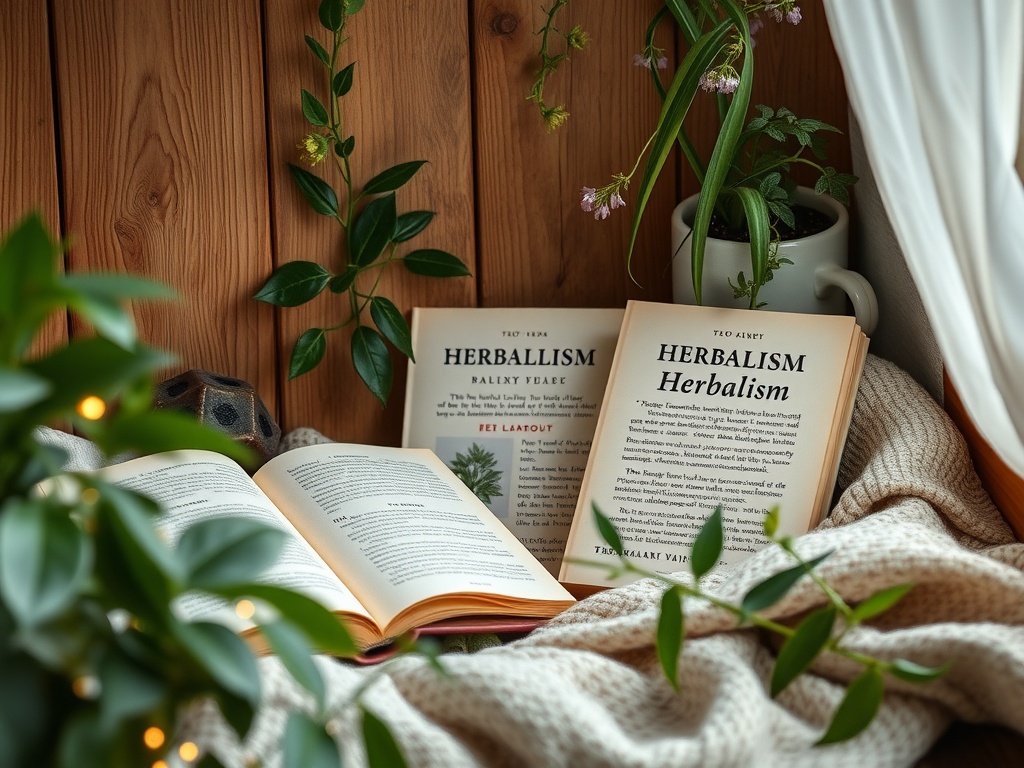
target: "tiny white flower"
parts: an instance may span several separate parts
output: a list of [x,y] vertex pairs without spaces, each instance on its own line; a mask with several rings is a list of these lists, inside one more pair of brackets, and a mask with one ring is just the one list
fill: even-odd
[[606,204],[598,207],[594,215],[596,219],[603,220],[607,218],[610,213],[610,207]]
[[621,195],[617,192],[611,195],[609,202],[611,210],[612,209],[625,206],[625,202]]
[[644,56],[640,53],[634,53],[632,62],[634,66],[643,67],[649,69],[651,68],[651,63],[650,59]]
[[786,19],[790,24],[795,25],[799,24],[802,19],[802,14],[801,10],[798,6],[794,6],[786,15]]
[[668,60],[666,56],[661,56],[657,62],[657,69],[666,69],[668,65]]
[[588,212],[592,211],[596,200],[596,190],[593,188],[583,187],[581,191],[581,200],[580,204],[583,211]]

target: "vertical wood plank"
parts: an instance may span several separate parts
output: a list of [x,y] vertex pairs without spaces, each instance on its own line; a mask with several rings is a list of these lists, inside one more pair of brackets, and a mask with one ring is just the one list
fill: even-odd
[[[0,90],[0,178],[2,185],[0,196],[0,233],[4,233],[31,211],[38,210],[55,237],[60,235],[60,227],[48,20],[46,4],[35,0],[10,0],[0,3],[0,72],[3,76],[3,86]],[[50,348],[67,340],[67,319],[62,313],[48,322],[34,351]]]
[[477,170],[480,229],[481,304],[491,306],[623,306],[627,298],[667,301],[670,292],[668,216],[676,201],[675,169],[667,168],[647,209],[634,258],[634,275],[639,285],[630,280],[625,267],[631,208],[617,210],[606,221],[597,221],[579,208],[581,187],[603,187],[615,172],[627,172],[651,133],[661,107],[646,70],[633,66],[631,57],[641,49],[647,23],[662,3],[648,0],[632,3],[572,3],[557,16],[558,26],[567,31],[578,23],[594,39],[587,50],[575,52],[548,81],[544,98],[550,105],[564,103],[571,114],[566,124],[549,135],[534,103],[526,100],[539,63],[540,30],[546,20],[539,0],[474,0],[475,100],[477,119]]
[[[430,161],[396,194],[399,212],[426,209],[438,214],[426,231],[399,248],[399,255],[417,248],[439,248],[459,256],[474,272],[474,211],[467,8],[461,0],[443,0],[427,5],[401,0],[375,0],[348,20],[348,40],[340,54],[343,65],[355,61],[354,87],[342,100],[346,130],[356,138],[352,175],[358,189],[375,174],[397,163],[415,160]],[[296,144],[311,129],[300,110],[300,92],[304,87],[326,103],[325,71],[303,42],[307,34],[326,44],[329,34],[317,20],[318,0],[265,0],[269,143],[276,264],[299,259],[319,262],[336,274],[344,270],[341,229],[337,223],[315,213],[301,196],[287,170],[287,163],[301,163]],[[394,385],[388,406],[384,410],[353,372],[349,350],[350,331],[346,329],[327,334],[327,354],[317,369],[282,385],[284,428],[310,425],[341,441],[399,444],[406,368],[397,353]],[[471,278],[438,280],[415,276],[394,264],[383,272],[379,293],[393,301],[407,315],[412,306],[465,306],[475,304],[475,281]],[[286,372],[293,343],[305,329],[336,325],[348,316],[342,297],[326,291],[307,306],[280,310],[282,372]],[[343,181],[326,162],[313,169],[343,195]]]
[[277,408],[273,311],[249,300],[271,265],[259,0],[212,4],[201,0],[112,0],[100,3],[54,0],[54,18],[67,229],[72,235],[69,268],[141,274],[168,283],[181,292],[181,302],[138,304],[133,309],[143,340],[179,354],[178,369],[203,368],[246,380],[255,386],[272,412]]

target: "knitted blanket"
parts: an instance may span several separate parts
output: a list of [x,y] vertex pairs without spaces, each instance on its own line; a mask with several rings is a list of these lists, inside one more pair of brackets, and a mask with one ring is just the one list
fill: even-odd
[[[840,470],[841,496],[828,521],[796,542],[804,557],[835,551],[817,570],[851,603],[884,587],[909,582],[916,585],[891,612],[847,634],[847,647],[881,658],[903,658],[931,666],[951,662],[951,671],[939,681],[918,686],[887,678],[885,700],[873,724],[852,742],[815,747],[848,682],[862,667],[827,655],[774,700],[766,693],[778,642],[754,630],[736,630],[734,618],[697,600],[687,604],[686,641],[679,668],[679,694],[663,678],[653,644],[661,588],[647,580],[587,598],[526,638],[504,646],[443,657],[449,675],[442,677],[417,658],[399,658],[385,668],[360,668],[322,658],[335,734],[347,766],[363,764],[357,716],[348,704],[353,691],[374,676],[361,701],[388,724],[413,766],[821,766],[904,766],[923,755],[953,719],[999,723],[1024,733],[1024,552],[980,486],[959,433],[934,401],[897,367],[871,356],[863,377]],[[196,712],[196,737],[230,768],[275,763],[287,712],[311,704],[274,659],[263,659],[266,702],[249,737],[239,745],[219,718]],[[751,586],[792,563],[774,547],[710,575],[707,585],[723,597],[738,601]],[[766,613],[776,621],[791,622],[825,601],[806,579]]]

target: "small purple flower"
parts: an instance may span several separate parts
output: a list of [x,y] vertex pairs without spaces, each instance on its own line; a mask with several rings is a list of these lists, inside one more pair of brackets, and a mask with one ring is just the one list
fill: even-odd
[[773,20],[778,23],[782,22],[784,17],[781,10],[772,3],[766,3],[764,9]]
[[795,25],[799,24],[802,19],[802,15],[801,10],[798,6],[794,6],[786,15],[786,19],[790,24]]
[[583,187],[581,191],[581,200],[580,205],[582,210],[586,212],[592,211],[596,202],[596,190],[593,188]]
[[720,93],[729,94],[734,93],[740,83],[737,77],[722,77],[718,82],[717,89]]
[[749,24],[749,34],[752,36],[756,34],[762,29],[763,25],[763,21],[759,16],[755,16],[750,19]]
[[602,205],[597,208],[594,214],[594,218],[599,220],[603,220],[607,218],[610,213],[610,209],[608,205]]
[[650,69],[651,65],[650,59],[644,56],[640,53],[635,53],[632,61],[634,66],[642,67]]
[[699,80],[699,86],[705,91],[710,93],[717,90],[717,78],[712,74],[706,71]]
[[626,203],[620,194],[617,192],[612,194],[609,200],[610,209],[614,209],[620,207],[624,207]]

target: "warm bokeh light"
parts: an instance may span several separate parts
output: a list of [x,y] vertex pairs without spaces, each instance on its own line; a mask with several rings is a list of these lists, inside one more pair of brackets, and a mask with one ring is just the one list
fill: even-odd
[[235,611],[238,616],[243,619],[251,619],[255,613],[255,606],[253,602],[246,599],[242,599],[237,602],[235,606]]
[[196,744],[192,742],[185,742],[178,748],[178,754],[181,759],[186,762],[191,762],[197,759],[199,755],[199,750]]
[[151,768],[169,768],[168,764],[162,760],[158,760],[152,764]]
[[98,490],[94,488],[86,488],[81,494],[81,498],[82,502],[88,505],[96,504],[100,499],[100,494]]
[[159,748],[165,743],[165,735],[163,730],[158,727],[153,726],[146,729],[143,735],[143,741],[148,748],[154,750]]
[[77,412],[84,418],[91,420],[96,420],[101,418],[106,411],[106,403],[100,398],[96,396],[87,396],[78,403]]
[[72,683],[72,690],[75,695],[82,699],[91,700],[98,697],[100,690],[100,685],[99,681],[96,677],[89,675],[83,675],[74,679]]

